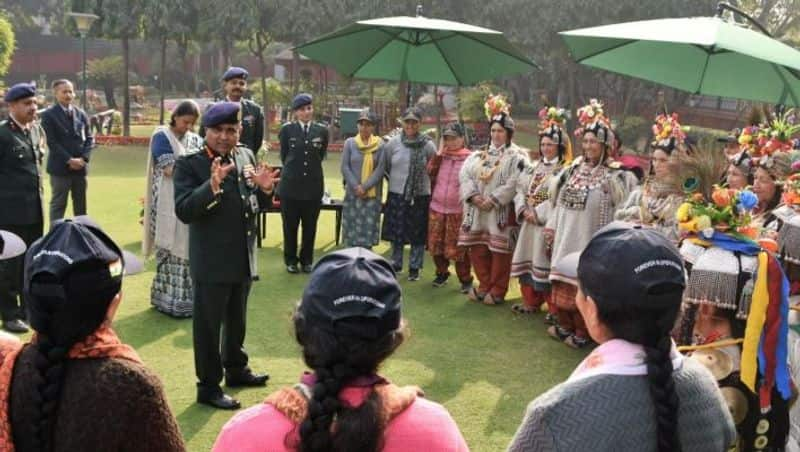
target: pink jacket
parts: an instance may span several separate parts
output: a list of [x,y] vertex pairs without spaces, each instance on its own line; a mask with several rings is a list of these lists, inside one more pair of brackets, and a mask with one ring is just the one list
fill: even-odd
[[[384,452],[424,451],[429,452],[465,452],[469,450],[457,426],[445,408],[438,404],[420,397],[389,423],[384,432]],[[292,452],[284,445],[287,434],[297,435],[296,426],[280,412],[271,405],[262,403],[239,413],[227,422],[220,433],[213,448],[213,452]],[[354,406],[360,405],[372,389],[368,387],[346,387],[340,394],[340,399]]]
[[458,156],[453,156],[446,155],[442,156],[436,156],[429,165],[429,173],[437,173],[430,176],[434,178],[434,184],[430,208],[433,211],[444,214],[459,214],[463,212],[463,207],[460,200],[459,179],[460,171],[468,155]]

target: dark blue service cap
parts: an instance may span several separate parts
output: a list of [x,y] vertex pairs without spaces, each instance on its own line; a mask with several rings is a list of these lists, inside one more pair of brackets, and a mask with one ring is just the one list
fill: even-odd
[[123,252],[115,242],[95,223],[88,217],[82,216],[71,219],[66,219],[56,222],[48,233],[31,245],[25,257],[25,293],[37,296],[47,296],[64,297],[63,288],[59,283],[43,284],[32,283],[40,274],[50,274],[53,281],[62,281],[73,269],[80,268],[89,263],[107,264],[108,272],[103,274],[105,280],[118,280],[125,274],[132,274],[141,268],[141,261],[130,253]]
[[685,289],[686,282],[683,260],[677,247],[665,236],[655,229],[625,222],[613,222],[596,232],[581,254],[579,260],[572,259],[573,264],[577,263],[577,277],[585,294],[592,297],[598,304],[604,304],[606,309],[616,311],[624,309],[664,309],[675,303],[680,303],[680,297],[676,298],[673,293]]
[[35,85],[28,83],[19,83],[14,85],[6,91],[4,98],[5,102],[13,102],[22,99],[36,96],[36,89]]
[[398,329],[401,323],[401,311],[402,293],[391,264],[384,258],[364,248],[354,247],[331,253],[323,257],[315,266],[298,307],[298,314],[304,317],[310,324],[337,335],[354,336],[366,339],[376,339]]
[[205,112],[202,119],[202,126],[206,128],[213,127],[223,124],[239,124],[241,120],[240,113],[240,104],[237,102],[231,102],[223,101],[211,105]]
[[222,80],[227,81],[236,78],[241,78],[247,80],[249,76],[249,72],[245,69],[240,67],[230,66],[223,75]]
[[296,110],[307,105],[312,104],[313,98],[311,94],[305,93],[299,93],[293,98],[292,105],[292,110]]

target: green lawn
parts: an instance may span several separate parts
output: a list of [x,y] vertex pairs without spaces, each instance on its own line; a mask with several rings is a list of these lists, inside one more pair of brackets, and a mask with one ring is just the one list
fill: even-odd
[[[453,282],[441,289],[432,289],[433,266],[428,259],[421,282],[410,283],[404,280],[404,313],[410,325],[411,336],[381,371],[399,385],[420,384],[428,398],[444,404],[454,417],[472,450],[479,451],[504,450],[521,419],[527,403],[545,390],[566,378],[584,354],[557,343],[546,336],[541,315],[531,318],[515,317],[508,306],[488,307],[468,302]],[[190,320],[174,320],[157,312],[149,306],[149,290],[154,264],[148,261],[146,273],[127,278],[124,287],[124,300],[114,324],[123,340],[136,348],[148,366],[157,372],[164,384],[169,401],[191,451],[208,451],[222,426],[233,414],[194,404],[195,391]],[[270,372],[271,378],[267,389],[249,389],[232,391],[246,407],[261,402],[269,392],[296,382],[304,368],[291,332],[290,315],[308,277],[288,275],[282,266],[280,216],[270,214],[267,237],[259,256],[260,281],[254,284],[249,303],[249,320],[246,344],[254,370]],[[138,220],[140,208],[139,200],[144,194],[145,149],[141,147],[115,148],[101,147],[95,151],[89,185],[89,212],[126,249],[139,252],[142,232]],[[322,212],[317,241],[317,257],[334,249],[333,213]],[[326,164],[327,184],[336,198],[341,196],[338,155],[333,155]],[[520,297],[515,282],[508,297],[513,302]],[[386,253],[389,247],[382,243],[377,252]]]

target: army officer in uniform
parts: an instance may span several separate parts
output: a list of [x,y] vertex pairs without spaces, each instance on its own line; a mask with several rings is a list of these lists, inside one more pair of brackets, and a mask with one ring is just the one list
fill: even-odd
[[[224,101],[235,102],[240,103],[241,113],[241,129],[239,141],[243,145],[249,149],[256,155],[262,146],[264,134],[264,124],[265,120],[262,106],[253,101],[243,97],[247,90],[249,73],[246,69],[239,67],[229,67],[223,75],[222,79],[223,87],[223,91],[225,95]],[[205,137],[205,127],[201,126],[200,135]]]
[[[9,107],[9,118],[0,124],[0,228],[20,236],[28,247],[43,235],[43,216],[41,168],[44,137],[40,127],[35,126],[34,122],[37,105],[35,101],[36,90],[32,84],[22,83],[13,86],[7,91],[4,98]],[[0,262],[0,316],[2,316],[3,328],[13,333],[23,333],[29,331],[25,321],[25,305],[22,292],[23,266],[23,256],[16,258]]]
[[[284,124],[279,132],[281,161],[283,165],[278,193],[281,199],[281,213],[283,222],[284,260],[288,273],[297,273],[301,270],[306,273],[311,273],[316,232],[324,188],[322,161],[326,155],[329,138],[327,128],[323,125],[312,121],[314,113],[311,94],[300,93],[293,100],[292,105],[295,121]],[[303,232],[299,255],[297,251],[297,232],[301,222]]]
[[278,181],[276,172],[265,166],[257,166],[253,153],[244,146],[238,146],[240,131],[240,104],[232,102],[221,102],[209,107],[202,120],[207,132],[203,149],[179,159],[175,164],[174,177],[175,210],[178,218],[189,225],[189,261],[194,293],[193,334],[196,373],[198,380],[197,402],[224,409],[237,409],[241,404],[223,392],[220,386],[224,369],[225,382],[228,387],[265,385],[268,376],[253,373],[248,366],[248,357],[244,350],[247,300],[255,265],[256,213],[270,202],[274,184]]

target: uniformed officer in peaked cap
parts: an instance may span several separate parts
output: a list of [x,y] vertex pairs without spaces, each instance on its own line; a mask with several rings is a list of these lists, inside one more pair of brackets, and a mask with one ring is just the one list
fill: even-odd
[[[174,180],[175,209],[177,217],[189,226],[189,259],[194,288],[193,337],[196,373],[198,380],[197,402],[224,409],[237,409],[240,402],[223,393],[220,384],[224,373],[227,387],[264,385],[269,377],[265,374],[254,374],[248,366],[248,356],[244,350],[247,300],[255,265],[255,242],[257,231],[257,212],[270,203],[274,185],[278,182],[277,173],[266,166],[257,165],[253,152],[245,146],[238,145],[240,133],[240,104],[235,102],[221,102],[211,106],[204,114],[202,122],[206,129],[205,146],[200,151],[181,158],[175,163]],[[224,336],[220,344],[221,331]]]
[[[305,93],[300,93],[293,98],[292,105],[294,120],[283,125],[279,133],[280,145],[280,157],[283,165],[278,193],[281,199],[281,213],[283,221],[284,258],[288,273],[311,272],[318,219],[324,190],[324,180],[322,168],[322,162],[326,155],[329,138],[328,129],[323,125],[313,121],[314,110],[312,95]],[[298,255],[298,228],[301,223],[303,231],[300,250]]]
[[[34,124],[37,107],[35,86],[27,83],[20,83],[9,88],[4,97],[9,109],[9,118],[0,124],[0,229],[11,232],[22,238],[27,247],[43,235],[43,202],[41,174],[42,149],[44,137],[40,127]],[[23,333],[29,330],[25,322],[25,304],[22,292],[23,266],[22,256],[0,262],[0,316],[2,316],[3,328],[13,333]]]

